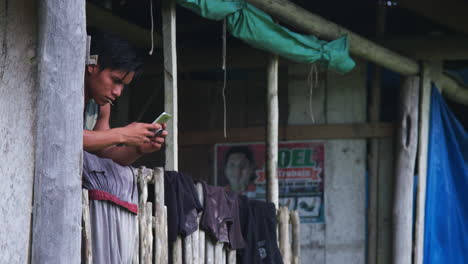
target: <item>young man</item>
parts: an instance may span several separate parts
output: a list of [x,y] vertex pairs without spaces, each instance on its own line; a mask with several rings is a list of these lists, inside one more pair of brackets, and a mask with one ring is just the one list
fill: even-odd
[[85,66],[85,104],[84,117],[83,187],[88,190],[92,239],[93,264],[100,264],[127,264],[133,263],[138,256],[138,235],[137,231],[138,193],[134,168],[129,165],[143,154],[159,150],[164,142],[166,130],[156,136],[155,131],[161,128],[165,129],[165,124],[133,123],[124,127],[110,128],[109,122],[111,104],[121,95],[122,91],[139,73],[141,63],[136,53],[128,43],[111,34],[94,31],[87,31],[91,36],[91,55],[97,55],[97,64]]
[[91,55],[98,55],[97,64],[93,65],[87,65],[85,71],[85,123],[83,143],[85,151],[92,153],[104,158],[109,158],[122,165],[129,165],[142,155],[160,150],[168,131],[164,131],[156,136],[154,131],[160,128],[165,128],[165,124],[161,125],[157,124],[132,123],[124,127],[110,128],[109,122],[111,105],[121,95],[122,91],[139,73],[142,64],[133,48],[125,41],[109,33],[95,31],[89,32],[92,36],[91,43]]

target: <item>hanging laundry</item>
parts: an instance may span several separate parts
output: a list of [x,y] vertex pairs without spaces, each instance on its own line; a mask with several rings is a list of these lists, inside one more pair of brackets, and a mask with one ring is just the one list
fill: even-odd
[[204,197],[204,208],[200,224],[200,228],[206,231],[215,241],[227,243],[231,249],[245,248],[245,243],[241,232],[239,216],[238,193],[231,191],[226,191],[223,187],[211,186],[202,181]]
[[273,203],[255,200],[249,200],[246,196],[242,195],[239,198],[239,203],[240,217],[242,233],[247,245],[244,249],[237,250],[237,263],[244,264],[283,264],[282,256],[278,247],[276,233],[276,227],[277,223],[276,218],[276,211]]
[[175,241],[178,235],[185,236],[189,235],[198,229],[197,216],[202,209],[192,178],[185,174],[174,171],[166,171],[164,177],[164,188],[165,204],[167,207],[168,229],[168,239],[170,246]]

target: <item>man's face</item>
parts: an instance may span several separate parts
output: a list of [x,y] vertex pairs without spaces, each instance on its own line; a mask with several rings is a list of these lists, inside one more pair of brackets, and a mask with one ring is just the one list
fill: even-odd
[[229,156],[225,166],[225,171],[226,177],[230,184],[231,189],[235,191],[241,191],[245,190],[249,182],[253,167],[248,159],[244,153],[234,153]]
[[98,66],[93,66],[89,65],[91,66],[87,66],[87,73],[85,82],[86,88],[86,97],[94,99],[96,103],[100,105],[104,105],[110,101],[114,101],[120,96],[125,85],[128,85],[132,80],[134,76],[134,72],[129,72],[121,70],[114,70],[107,68],[101,71]]

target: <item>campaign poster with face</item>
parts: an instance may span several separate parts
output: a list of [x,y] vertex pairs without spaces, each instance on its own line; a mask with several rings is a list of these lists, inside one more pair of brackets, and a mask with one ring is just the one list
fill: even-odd
[[[324,208],[323,204],[324,190],[324,143],[315,141],[305,142],[280,142],[278,148],[278,166],[279,200],[281,206],[287,206],[291,210],[298,210],[302,223],[324,223]],[[224,186],[228,189],[242,193],[252,199],[265,200],[266,194],[265,149],[265,143],[240,143],[236,144],[215,144],[215,185]]]

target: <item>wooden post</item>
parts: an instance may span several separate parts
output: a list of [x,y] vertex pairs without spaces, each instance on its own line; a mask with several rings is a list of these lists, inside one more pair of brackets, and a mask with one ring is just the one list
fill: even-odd
[[300,250],[300,219],[299,215],[297,211],[291,211],[290,214],[290,218],[292,230],[292,264],[300,264],[301,255]]
[[178,110],[177,79],[177,66],[176,43],[176,11],[175,0],[164,0],[162,3],[162,22],[164,62],[164,77],[165,111],[171,114],[172,118],[167,122],[167,129],[169,134],[166,138],[166,168],[169,170],[178,170]]
[[412,260],[412,224],[413,202],[413,183],[415,168],[418,137],[418,110],[420,77],[406,77],[401,88],[400,114],[399,116],[400,128],[398,132],[396,154],[396,171],[394,197],[393,218],[394,227],[393,234],[393,263],[398,264],[410,264]]
[[229,250],[228,252],[227,263],[230,264],[236,264],[236,250]]
[[[374,138],[369,141],[370,145],[368,161],[369,181],[368,187],[369,201],[367,214],[368,232],[367,264],[377,264],[378,240],[378,226],[379,220],[378,216],[379,206],[379,201],[378,197],[379,191],[379,163],[380,159],[379,154],[380,150],[379,149],[380,140]],[[381,73],[382,69],[377,65],[374,65],[374,70],[372,78],[369,111],[369,121],[373,123],[380,121],[381,83]],[[377,1],[377,23],[376,35],[378,39],[382,39],[384,32],[386,15],[385,10],[385,6],[381,1]]]
[[145,207],[146,213],[146,220],[145,222],[146,226],[145,231],[146,229],[146,253],[145,264],[151,264],[153,259],[153,231],[152,210],[152,204],[153,203],[149,202],[145,204],[146,208]]
[[424,231],[425,209],[427,174],[429,128],[430,116],[431,94],[431,82],[429,68],[428,64],[426,62],[423,66],[421,85],[422,84],[421,90],[419,128],[419,140],[418,163],[418,184],[416,212],[415,233],[414,264],[422,264],[423,262]]
[[138,171],[138,177],[137,179],[139,191],[139,202],[138,206],[139,210],[138,214],[139,230],[139,256],[140,264],[147,264],[147,255],[151,252],[148,252],[149,243],[148,230],[147,202],[148,194],[148,190],[147,186],[153,175],[153,171],[144,167],[140,167]]
[[214,264],[216,263],[214,257],[214,244],[211,238],[209,237],[205,237],[206,244],[205,249],[205,263],[208,264]]
[[83,111],[84,101],[83,97],[84,71],[86,47],[86,40],[85,1],[73,1],[46,0],[38,2],[38,39],[36,51],[37,69],[37,95],[35,103],[36,121],[34,125],[35,131],[35,164],[34,193],[32,227],[31,263],[80,263],[81,250],[82,192],[81,182],[83,137]]
[[[204,264],[205,262],[205,243],[206,245],[205,238],[205,231],[204,231],[200,229],[198,230],[199,234],[199,254],[198,252],[199,258],[199,262],[200,264]],[[201,205],[203,208],[204,201],[203,192],[203,188],[201,183],[197,183],[196,186],[198,197]],[[201,213],[199,213],[197,220],[199,226],[201,218]]]
[[153,170],[154,195],[155,195],[154,203],[155,217],[155,230],[154,245],[155,251],[154,260],[154,264],[167,263],[167,238],[167,234],[165,234],[165,225],[167,220],[164,212],[165,208],[164,203],[164,171],[162,167],[158,167]]
[[287,207],[283,206],[279,208],[278,213],[278,220],[279,228],[278,226],[279,234],[279,245],[280,249],[283,259],[283,263],[290,263],[291,261],[291,247],[289,237],[289,212]]
[[93,263],[92,258],[92,244],[91,225],[90,218],[89,203],[89,199],[88,190],[84,189],[82,191],[82,227],[83,238],[82,245],[82,263],[85,264],[91,264]]
[[268,63],[267,70],[267,112],[266,139],[266,157],[265,164],[267,179],[267,200],[275,204],[275,207],[278,208],[279,199],[277,171],[278,151],[278,132],[279,122],[278,91],[278,55],[271,55]]

